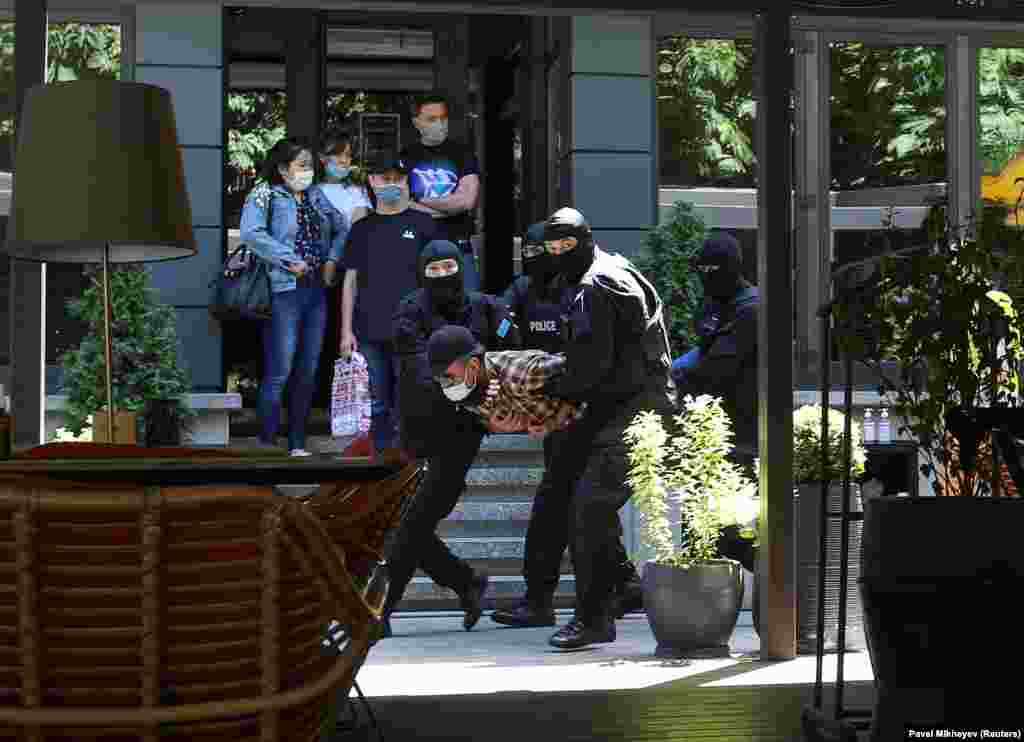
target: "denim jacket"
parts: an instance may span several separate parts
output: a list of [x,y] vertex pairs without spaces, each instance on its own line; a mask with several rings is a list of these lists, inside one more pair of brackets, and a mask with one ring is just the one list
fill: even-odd
[[[278,293],[295,289],[297,285],[296,276],[286,269],[285,265],[301,261],[294,247],[297,230],[297,216],[298,204],[290,191],[282,185],[270,186],[261,182],[252,189],[244,203],[240,225],[240,239],[258,256],[270,264],[271,292]],[[350,226],[346,217],[333,206],[317,185],[313,185],[304,193],[321,219],[320,243],[315,247],[325,260],[340,263]],[[267,210],[273,198],[270,229],[267,229]]]

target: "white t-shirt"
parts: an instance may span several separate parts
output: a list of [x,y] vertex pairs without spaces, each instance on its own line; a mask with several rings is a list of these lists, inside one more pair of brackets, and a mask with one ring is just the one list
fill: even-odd
[[359,185],[334,183],[319,183],[320,188],[335,208],[346,216],[351,226],[353,214],[356,208],[362,207],[368,210],[372,208],[365,188]]

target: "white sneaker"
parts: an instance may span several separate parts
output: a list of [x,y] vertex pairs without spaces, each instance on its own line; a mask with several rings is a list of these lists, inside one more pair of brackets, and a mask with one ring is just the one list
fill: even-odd
[[291,449],[289,453],[289,457],[309,457],[313,455],[310,451],[303,449],[300,448],[296,449]]

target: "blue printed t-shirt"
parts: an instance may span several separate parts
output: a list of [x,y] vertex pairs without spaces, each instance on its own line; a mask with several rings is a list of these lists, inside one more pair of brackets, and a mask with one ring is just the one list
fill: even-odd
[[[451,140],[447,140],[440,145],[431,148],[418,141],[404,149],[401,156],[410,166],[409,179],[410,193],[413,200],[419,201],[425,198],[442,198],[450,196],[456,190],[461,179],[469,175],[481,175],[477,159],[469,148]],[[471,211],[437,220],[444,228],[444,237],[452,241],[471,239],[474,229],[474,214]]]
[[353,318],[353,331],[359,341],[377,343],[390,342],[392,338],[392,316],[401,299],[418,288],[417,264],[420,251],[432,240],[438,238],[438,228],[431,216],[415,210],[407,209],[399,214],[393,215],[370,214],[353,225],[349,235],[342,266],[344,271],[353,270],[357,272],[357,292]]

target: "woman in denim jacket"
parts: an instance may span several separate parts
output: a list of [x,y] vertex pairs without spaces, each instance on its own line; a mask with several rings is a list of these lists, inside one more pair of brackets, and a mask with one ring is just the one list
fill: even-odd
[[269,264],[272,295],[272,316],[263,325],[264,373],[260,390],[259,409],[262,420],[261,445],[274,446],[280,420],[283,388],[294,372],[288,412],[288,447],[292,456],[311,456],[305,448],[305,426],[311,405],[327,322],[327,287],[333,286],[349,228],[346,218],[331,205],[318,187],[312,185],[314,176],[312,148],[297,138],[280,140],[269,152],[264,168],[264,180],[251,191],[245,202],[241,216],[240,237],[258,257]]

